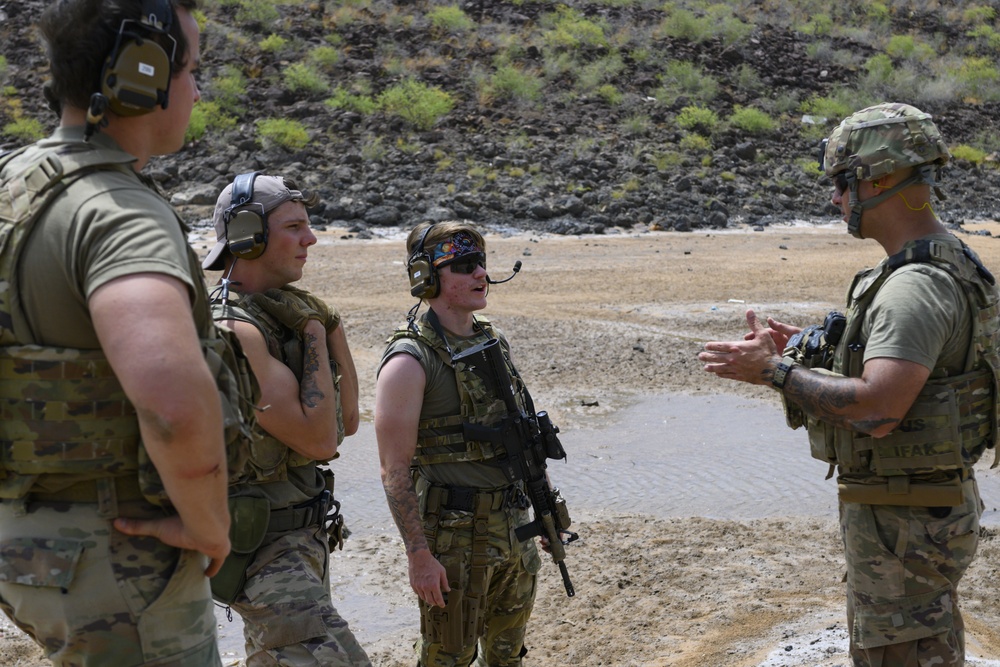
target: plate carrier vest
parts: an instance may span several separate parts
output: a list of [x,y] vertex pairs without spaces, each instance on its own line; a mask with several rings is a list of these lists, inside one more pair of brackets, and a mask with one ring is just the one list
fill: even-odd
[[[943,471],[959,471],[962,479],[986,449],[995,446],[998,426],[998,387],[1000,383],[1000,297],[993,278],[970,248],[963,243],[961,249],[931,240],[921,240],[910,244],[875,268],[863,270],[856,275],[849,292],[846,329],[834,355],[832,372],[849,377],[860,377],[863,370],[864,342],[860,340],[864,317],[878,290],[893,272],[909,265],[907,269],[952,277],[960,287],[971,309],[972,329],[969,350],[962,374],[950,377],[932,374],[909,411],[893,432],[881,438],[837,427],[805,415],[812,456],[842,468],[840,472],[851,474],[873,474],[886,480],[891,493],[905,494],[909,476],[931,477]],[[892,504],[923,504],[917,500]],[[794,419],[790,414],[789,425],[795,426]]]
[[[163,507],[170,504],[161,480],[140,439],[137,415],[101,350],[84,350],[35,345],[19,300],[17,284],[22,251],[38,219],[50,203],[71,184],[77,184],[81,198],[97,193],[84,177],[99,170],[114,170],[139,178],[130,165],[135,159],[125,152],[91,144],[82,150],[78,146],[45,149],[28,146],[0,158],[0,499],[25,499],[40,474],[65,474],[98,481],[99,494],[111,477],[134,481],[120,488],[131,489],[138,478],[136,497],[118,497],[118,501],[142,498]],[[197,299],[193,309],[205,358],[221,393],[226,443],[251,438],[248,419],[253,420],[252,405],[257,401],[256,383],[234,336],[218,333],[210,318],[206,299]],[[201,275],[197,255],[188,247],[188,258],[192,277]],[[101,501],[99,497],[83,500],[68,493],[73,502]],[[231,471],[241,464],[230,456],[228,463]]]
[[[301,336],[296,332],[284,326],[252,300],[230,291],[225,301],[218,299],[211,302],[212,316],[215,321],[235,320],[249,323],[259,330],[264,337],[270,354],[290,368],[298,380],[302,379],[304,349]],[[231,478],[230,483],[243,482],[257,484],[287,480],[287,467],[299,467],[314,463],[323,463],[327,461],[315,461],[296,452],[258,426],[256,430],[257,436],[251,441],[244,441],[247,449],[239,458],[245,462],[244,469],[235,479]],[[337,417],[337,443],[341,444],[345,436],[339,386],[340,379],[336,362],[331,358],[330,362],[333,375]]]
[[[416,339],[435,351],[444,364],[453,370],[460,399],[460,414],[419,420],[417,446],[413,462],[414,466],[467,462],[488,462],[503,454],[494,443],[466,439],[462,425],[468,423],[492,426],[507,416],[506,407],[501,397],[494,394],[478,376],[461,362],[454,363],[446,343],[428,322],[426,315],[412,325],[405,325],[396,330],[387,341],[388,345],[402,338]],[[531,401],[526,398],[523,383],[511,361],[509,345],[505,338],[498,335],[486,317],[475,315],[475,326],[492,338],[499,338],[504,360],[519,407],[525,413]],[[429,448],[447,448],[451,451],[428,452]]]

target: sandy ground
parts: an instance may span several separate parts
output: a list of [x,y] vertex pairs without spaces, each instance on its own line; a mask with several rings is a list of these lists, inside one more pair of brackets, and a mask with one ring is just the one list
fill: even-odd
[[[809,458],[804,432],[785,429],[775,391],[724,382],[702,372],[695,356],[705,341],[741,337],[745,308],[801,325],[819,322],[827,311],[842,307],[844,292],[855,271],[878,261],[882,252],[874,242],[853,240],[839,227],[787,226],[756,232],[746,229],[704,233],[633,233],[592,237],[488,236],[489,262],[495,278],[506,277],[516,259],[524,266],[513,282],[494,286],[486,313],[509,334],[520,369],[540,409],[547,409],[561,429],[569,460],[552,466],[552,477],[567,498],[581,539],[568,549],[567,561],[577,594],[568,599],[555,566],[546,560],[529,632],[527,664],[700,667],[847,667],[843,604],[843,560],[837,535],[835,490],[822,463]],[[340,307],[361,378],[362,429],[344,445],[334,467],[352,538],[332,560],[333,593],[337,605],[379,667],[412,666],[417,620],[400,540],[384,506],[372,425],[375,369],[387,334],[412,304],[405,279],[403,237],[358,241],[338,229],[321,233],[301,284]],[[970,666],[1000,665],[1000,604],[994,594],[1000,548],[1000,473],[983,460],[977,470],[987,507],[980,553],[960,589],[969,635]],[[47,665],[34,645],[8,624],[0,624],[0,665]],[[228,623],[220,611],[220,641],[226,665],[242,665],[243,651],[239,622]],[[963,238],[1000,272],[1000,240],[967,234]],[[1000,234],[1000,224],[967,225]]]

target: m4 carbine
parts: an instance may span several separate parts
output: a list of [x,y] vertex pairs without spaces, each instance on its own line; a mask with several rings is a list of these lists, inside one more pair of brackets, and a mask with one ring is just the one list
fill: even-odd
[[492,338],[457,354],[452,358],[457,370],[466,369],[476,374],[492,391],[493,395],[501,396],[506,406],[507,416],[497,426],[488,426],[464,423],[464,435],[467,440],[488,441],[500,446],[497,462],[510,482],[522,481],[534,515],[533,521],[515,529],[516,539],[524,541],[539,535],[547,540],[552,559],[559,567],[567,595],[572,598],[575,594],[565,562],[565,545],[577,539],[578,535],[568,530],[571,523],[567,507],[558,490],[551,487],[546,472],[546,459],[565,460],[566,454],[557,436],[558,428],[553,424],[545,411],[534,413],[530,398],[525,390],[525,411],[518,404],[511,382],[511,372],[516,376],[516,371],[507,365],[498,339]]

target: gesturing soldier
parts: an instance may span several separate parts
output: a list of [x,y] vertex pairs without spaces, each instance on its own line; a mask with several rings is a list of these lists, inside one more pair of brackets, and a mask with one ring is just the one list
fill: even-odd
[[930,116],[906,104],[879,104],[845,118],[824,144],[820,165],[834,181],[833,203],[841,208],[853,236],[877,240],[888,256],[875,268],[859,272],[850,288],[846,316],[831,314],[824,325],[800,329],[768,319],[768,329],[749,311],[750,336],[742,342],[709,342],[699,357],[708,371],[725,378],[774,386],[782,393],[790,426],[807,425],[812,455],[837,467],[841,525],[847,563],[847,613],[854,666],[964,665],[964,626],[957,602],[957,585],[976,553],[981,505],[972,466],[997,439],[998,295],[994,278],[971,249],[948,232],[931,209],[930,193],[950,153]]

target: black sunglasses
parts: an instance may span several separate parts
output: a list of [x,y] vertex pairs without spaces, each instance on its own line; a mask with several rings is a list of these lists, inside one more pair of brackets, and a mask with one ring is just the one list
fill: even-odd
[[848,188],[849,184],[847,174],[846,172],[839,172],[833,176],[833,179],[835,187],[839,193],[845,192]]
[[485,270],[486,268],[486,260],[484,256],[479,253],[467,256],[458,259],[448,265],[452,273],[467,274],[472,274],[479,265]]

